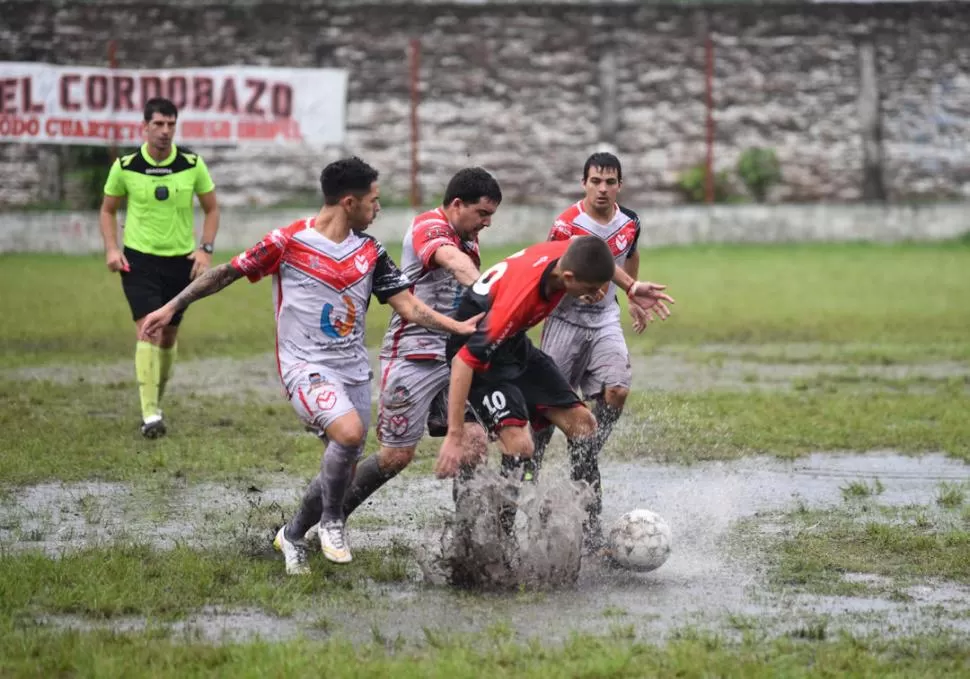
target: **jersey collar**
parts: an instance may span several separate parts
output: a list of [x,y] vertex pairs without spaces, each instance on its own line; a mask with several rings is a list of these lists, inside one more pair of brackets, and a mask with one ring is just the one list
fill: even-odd
[[163,161],[159,163],[148,153],[148,145],[146,141],[141,147],[141,154],[146,162],[153,166],[163,166],[171,164],[175,160],[177,153],[176,145],[173,143],[170,155]]

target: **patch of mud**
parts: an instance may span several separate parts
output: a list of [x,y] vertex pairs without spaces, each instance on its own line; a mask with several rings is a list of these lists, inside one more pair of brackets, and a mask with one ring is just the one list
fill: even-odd
[[889,388],[875,380],[916,381],[905,387],[914,390],[929,390],[935,381],[941,384],[952,379],[970,377],[970,363],[953,361],[887,365],[855,365],[816,363],[757,362],[731,358],[716,361],[696,362],[688,360],[680,352],[662,350],[650,355],[631,354],[635,385],[640,390],[678,392],[717,389],[740,391],[765,390],[790,390],[813,379],[830,380],[860,389],[879,390]]
[[[211,358],[177,362],[169,387],[169,394],[180,394],[193,393],[218,396],[243,394],[273,400],[282,400],[282,390],[274,356],[270,353],[246,358]],[[135,387],[134,365],[131,360],[99,364],[62,364],[24,367],[0,372],[0,377],[13,380],[41,380],[61,384],[73,384],[80,381],[95,384],[130,384]]]
[[[799,384],[816,378],[834,380],[847,386],[868,390],[889,388],[871,380],[925,380],[905,386],[913,390],[930,390],[937,382],[970,377],[970,362],[944,361],[887,365],[868,364],[862,365],[752,361],[729,357],[720,360],[696,362],[689,359],[683,349],[666,348],[649,355],[631,354],[637,388],[653,391],[685,392],[712,389],[749,390],[790,390]],[[171,395],[183,394],[252,396],[270,401],[281,400],[282,396],[274,355],[268,353],[246,358],[210,358],[179,362],[169,387]],[[91,365],[65,364],[25,367],[0,371],[0,378],[16,380],[43,380],[61,384],[71,384],[80,381],[98,384],[135,384],[132,363],[127,361]],[[376,350],[371,350],[371,370],[378,375],[380,368]],[[375,399],[380,381],[375,379],[372,383]]]
[[[838,631],[904,635],[939,630],[970,634],[969,587],[947,583],[906,584],[906,601],[889,598],[816,596],[797,589],[776,591],[765,586],[764,569],[754,556],[759,546],[753,543],[746,558],[737,557],[735,522],[797,509],[843,506],[842,489],[846,480],[879,479],[884,487],[878,502],[886,505],[935,504],[939,481],[970,481],[970,466],[939,454],[911,457],[887,451],[868,454],[817,454],[792,461],[761,457],[729,462],[708,462],[682,467],[654,464],[604,464],[604,524],[637,507],[653,509],[666,519],[674,532],[671,558],[659,569],[646,575],[615,569],[596,559],[584,558],[574,585],[542,593],[528,587],[514,593],[462,593],[445,586],[427,586],[417,573],[413,582],[369,585],[375,606],[322,610],[334,635],[370,642],[377,635],[423,641],[426,631],[437,634],[477,632],[497,624],[509,626],[523,637],[564,640],[574,632],[607,633],[618,626],[650,641],[665,638],[673,630],[688,625],[730,632],[741,622],[774,633],[797,631],[822,620],[829,635]],[[124,525],[129,533],[167,547],[176,533],[200,545],[218,545],[229,536],[270,541],[273,527],[295,507],[305,482],[296,478],[276,477],[259,481],[259,493],[244,484],[188,486],[167,491],[114,484],[45,485],[10,490],[0,506],[3,549],[42,547],[52,553],[113,536],[108,526]],[[436,545],[452,502],[452,483],[406,475],[396,478],[348,523],[352,546],[389,546],[396,537],[415,549]],[[298,615],[283,624],[269,616],[254,626],[263,631],[320,631]],[[213,629],[251,629],[231,613],[211,612]],[[25,516],[43,540],[25,543],[15,536]],[[565,471],[548,465],[543,476],[565,478]],[[373,530],[363,529],[377,517],[387,523]],[[98,518],[98,502],[113,508]],[[59,529],[66,521],[74,532],[62,534]]]
[[106,620],[94,620],[74,615],[43,616],[36,619],[37,624],[59,628],[83,631],[106,630],[121,632],[140,632],[162,626],[174,636],[189,641],[201,641],[209,643],[238,643],[257,640],[270,641],[282,641],[299,636],[312,639],[316,637],[322,638],[326,636],[323,630],[313,634],[313,620],[308,616],[298,614],[292,617],[284,618],[269,615],[258,609],[222,609],[215,607],[208,607],[186,619],[165,625],[136,616],[128,616]]

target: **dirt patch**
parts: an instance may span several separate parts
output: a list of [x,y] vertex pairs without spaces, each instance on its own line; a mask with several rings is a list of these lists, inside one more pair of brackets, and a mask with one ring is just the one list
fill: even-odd
[[[788,390],[805,381],[825,377],[849,383],[867,379],[901,381],[919,379],[942,382],[949,379],[970,378],[970,363],[950,361],[887,365],[859,365],[750,361],[730,357],[712,361],[691,361],[684,351],[670,348],[649,355],[631,354],[636,388],[645,391],[685,392],[711,389],[752,390]],[[270,353],[241,359],[213,358],[179,362],[169,387],[171,394],[227,395],[254,396],[271,401],[282,399],[274,355]],[[81,381],[99,384],[135,384],[131,360],[113,363],[90,365],[65,364],[24,367],[0,372],[0,378],[14,380],[43,380],[67,385]],[[379,360],[373,350],[370,361],[375,374],[379,374]],[[378,383],[375,379],[373,386],[376,398]]]

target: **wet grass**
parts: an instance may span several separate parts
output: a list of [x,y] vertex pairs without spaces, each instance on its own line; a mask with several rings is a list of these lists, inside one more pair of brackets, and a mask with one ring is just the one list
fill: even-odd
[[[924,357],[967,359],[970,353],[966,330],[970,325],[970,307],[964,302],[970,295],[970,245],[957,243],[928,245],[870,245],[862,244],[680,247],[642,250],[642,277],[667,283],[678,301],[675,316],[639,337],[629,336],[632,349],[646,351],[660,345],[702,346],[713,342],[752,344],[825,343],[833,353],[854,360],[867,351],[873,360]],[[0,255],[0,314],[6,320],[0,329],[0,367],[77,361],[100,362],[119,360],[132,354],[133,329],[118,279],[105,271],[100,256]],[[251,285],[243,281],[191,308],[181,335],[180,356],[184,359],[205,356],[244,356],[265,352],[273,346],[273,325],[269,283]],[[388,308],[374,303],[368,314],[368,343],[378,343],[387,324]],[[517,248],[484,248],[484,265],[502,258]],[[398,257],[400,248],[389,243],[389,252]],[[906,281],[920,281],[920,285],[899,282],[902,271]]]
[[636,393],[630,400],[620,426],[607,445],[611,455],[645,457],[671,462],[688,462],[706,459],[728,459],[754,453],[793,456],[817,451],[894,449],[903,452],[942,451],[970,462],[970,394],[946,390],[925,394],[895,393],[871,393],[862,398],[851,392],[818,393],[758,392],[743,393],[713,390],[686,394]]
[[[906,598],[898,591],[909,584],[931,580],[968,584],[970,580],[970,528],[957,511],[936,511],[933,507],[917,505],[894,507],[869,503],[853,509],[798,510],[781,517],[777,523],[785,527],[785,538],[768,549],[769,581],[773,586],[788,589],[794,587],[812,593],[846,596],[893,595]],[[890,578],[889,582],[881,585],[845,577],[858,574]]]
[[110,545],[65,552],[54,560],[39,552],[0,553],[0,619],[21,619],[40,614],[72,614],[92,619],[110,619],[122,616],[137,616],[166,621],[176,620],[208,606],[257,607],[273,615],[288,616],[300,611],[309,612],[330,606],[338,610],[381,606],[381,596],[370,589],[369,584],[408,581],[408,568],[412,558],[410,550],[398,544],[386,549],[355,549],[353,568],[334,565],[317,553],[311,553],[312,578],[287,578],[281,567],[277,553],[245,554],[231,548],[200,550],[182,547],[166,550],[120,541]]
[[[170,436],[150,442],[139,435],[136,395],[130,386],[83,383],[63,385],[33,381],[0,382],[0,479],[10,485],[53,479],[68,481],[94,478],[112,480],[151,478],[220,479],[279,472],[308,477],[317,469],[322,448],[317,438],[307,433],[287,403],[173,392],[165,411],[173,428]],[[606,455],[629,458],[633,456],[678,463],[709,459],[730,459],[755,453],[789,457],[816,451],[893,449],[912,453],[940,451],[970,461],[970,394],[946,389],[924,394],[875,392],[863,398],[849,391],[779,393],[710,391],[682,394],[634,393],[618,428],[609,442]],[[423,440],[412,473],[426,473],[440,443],[436,438]],[[368,438],[367,452],[377,449],[373,434]]]
[[717,636],[687,630],[664,646],[648,640],[628,638],[622,629],[610,637],[577,636],[560,645],[517,639],[501,631],[473,636],[433,635],[421,644],[405,645],[382,637],[376,630],[374,643],[357,647],[341,640],[231,643],[216,646],[159,629],[130,634],[66,631],[8,625],[0,629],[0,674],[11,677],[68,676],[109,678],[135,676],[172,677],[231,676],[235,677],[316,676],[324,666],[327,676],[340,677],[522,677],[588,677],[643,678],[679,676],[686,677],[744,677],[754,679],[833,677],[961,677],[967,669],[966,647],[959,639],[934,634],[889,640],[844,636],[828,639],[816,631],[768,640],[752,632],[736,643]]

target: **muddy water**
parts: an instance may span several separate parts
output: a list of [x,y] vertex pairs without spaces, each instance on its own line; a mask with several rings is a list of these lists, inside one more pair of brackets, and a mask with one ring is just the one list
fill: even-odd
[[[970,467],[941,455],[904,457],[888,451],[863,455],[818,454],[787,462],[765,457],[680,467],[648,464],[604,464],[604,519],[608,522],[634,507],[648,507],[664,516],[673,530],[673,551],[666,565],[649,574],[618,571],[595,560],[584,559],[576,586],[551,592],[470,594],[424,583],[417,572],[412,583],[372,586],[386,603],[371,610],[316,610],[329,621],[328,633],[368,641],[378,632],[387,638],[423,639],[425,629],[440,633],[478,631],[497,624],[510,626],[522,635],[562,640],[574,631],[605,633],[615,630],[657,640],[684,624],[730,632],[742,620],[776,633],[797,630],[823,619],[830,634],[836,630],[901,634],[944,628],[970,634],[969,587],[929,582],[904,590],[913,600],[900,602],[879,598],[820,597],[793,591],[768,591],[754,544],[749,557],[737,557],[735,522],[758,514],[843,505],[841,487],[851,481],[879,479],[885,488],[878,500],[881,505],[934,504],[940,481],[970,481]],[[258,482],[258,488],[210,484],[159,489],[112,484],[49,484],[13,490],[0,505],[0,541],[5,549],[42,548],[51,553],[129,534],[167,546],[177,539],[205,546],[233,534],[241,539],[268,540],[277,517],[290,512],[303,485],[300,479],[273,477]],[[434,548],[451,501],[451,484],[414,474],[397,478],[350,521],[350,536],[353,546],[386,545],[395,537],[415,547]],[[291,632],[319,636],[321,631],[299,616],[283,622],[255,611],[205,611],[180,625],[209,639],[289,636]],[[75,626],[89,623],[69,617],[54,617],[49,624]]]

